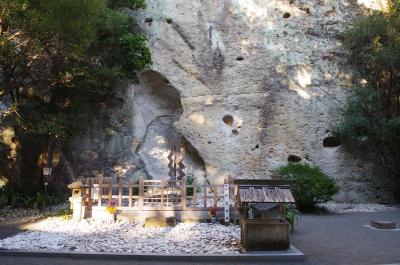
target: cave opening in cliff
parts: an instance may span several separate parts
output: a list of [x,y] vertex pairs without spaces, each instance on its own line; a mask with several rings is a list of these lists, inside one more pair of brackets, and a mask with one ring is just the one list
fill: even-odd
[[[183,112],[180,93],[163,74],[153,70],[146,70],[140,76],[142,85],[135,87],[135,91],[134,100],[137,107],[135,119],[141,122],[144,128],[141,132],[138,128],[138,137],[141,143],[136,150],[135,154],[137,158],[139,169],[145,172],[149,179],[181,178],[183,174],[171,174],[171,166],[181,162],[184,166],[182,169],[185,175],[193,175],[197,178],[202,179],[205,175],[205,165],[203,160],[197,151],[175,124],[179,121]],[[175,157],[180,157],[175,161]]]

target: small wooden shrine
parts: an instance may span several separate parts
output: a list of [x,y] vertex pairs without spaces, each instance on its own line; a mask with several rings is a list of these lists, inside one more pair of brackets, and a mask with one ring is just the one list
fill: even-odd
[[240,222],[241,230],[241,243],[246,250],[285,250],[290,248],[289,236],[290,228],[289,223],[286,221],[284,203],[294,203],[295,201],[290,190],[291,181],[285,180],[240,179],[233,180],[238,188],[236,198],[240,206],[241,218]]

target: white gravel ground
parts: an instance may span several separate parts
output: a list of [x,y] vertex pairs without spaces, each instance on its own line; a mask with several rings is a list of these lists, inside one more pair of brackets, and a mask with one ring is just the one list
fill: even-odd
[[360,204],[344,203],[326,202],[328,203],[323,203],[318,205],[323,207],[329,211],[335,213],[346,213],[365,212],[372,212],[393,211],[399,208],[397,207],[399,206],[392,206],[380,204]]
[[226,226],[218,224],[198,223],[179,223],[176,227],[160,228],[145,228],[141,222],[130,223],[121,221],[113,222],[97,222],[89,220],[85,220],[81,222],[76,222],[68,220],[64,220],[60,217],[51,217],[33,224],[28,227],[29,231],[5,239],[0,241],[0,248],[11,249],[43,250],[64,251],[95,252],[152,253],[228,253],[238,253],[240,246],[240,230],[239,226],[233,225]]

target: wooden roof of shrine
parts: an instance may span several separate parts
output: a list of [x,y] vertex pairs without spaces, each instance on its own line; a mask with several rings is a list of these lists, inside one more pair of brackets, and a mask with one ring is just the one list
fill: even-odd
[[238,185],[237,199],[241,203],[294,203],[295,201],[292,194],[290,189],[291,181],[285,180],[273,180],[251,179],[237,179],[233,182]]

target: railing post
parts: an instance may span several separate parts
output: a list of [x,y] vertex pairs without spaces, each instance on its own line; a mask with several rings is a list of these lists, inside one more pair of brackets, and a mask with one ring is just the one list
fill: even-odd
[[92,205],[92,191],[93,183],[93,179],[89,179],[88,184],[88,207],[90,207],[91,209]]
[[112,200],[112,195],[113,187],[112,178],[110,178],[109,185],[109,192],[108,197],[109,201],[108,203],[110,204]]
[[140,176],[139,181],[139,210],[141,211],[143,210],[144,196],[144,177],[142,176]]
[[122,205],[122,184],[120,178],[118,178],[118,187],[119,191],[118,198],[118,206],[121,207]]
[[133,181],[129,180],[128,187],[129,191],[129,195],[128,202],[129,207],[132,207],[132,182]]
[[207,191],[206,180],[204,177],[203,189],[203,193],[204,205],[203,203],[205,209],[206,207],[207,209]]
[[164,180],[161,180],[160,183],[161,193],[160,197],[161,195],[161,201],[160,199],[161,204],[161,208],[163,211],[164,207]]
[[214,195],[214,208],[217,208],[218,194],[218,192],[217,185],[214,185],[214,193],[213,191]]
[[[187,190],[187,186],[186,188],[187,180],[185,176],[182,180],[181,191],[181,204],[182,210],[186,210],[187,200],[186,196]],[[194,192],[193,193],[194,195]]]
[[100,175],[97,177],[99,178],[98,195],[98,206],[101,207],[102,205],[103,188],[103,177],[104,176]]

